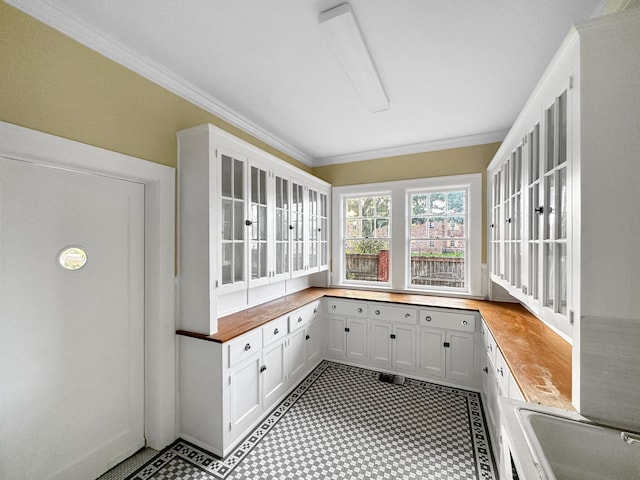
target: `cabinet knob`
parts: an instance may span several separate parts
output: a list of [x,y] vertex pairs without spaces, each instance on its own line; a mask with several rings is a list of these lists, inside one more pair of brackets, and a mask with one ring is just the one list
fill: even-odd
[[506,218],[506,223],[509,223],[510,224],[512,220],[513,219],[509,218],[507,220]]
[[396,335],[394,334],[390,334],[390,338],[393,339],[397,338],[396,337]]
[[350,331],[349,327],[345,327],[344,331],[345,329],[345,332],[349,333],[348,332]]
[[337,307],[335,304],[330,307],[334,310],[338,309],[337,308]]
[[313,312],[315,315],[318,311],[318,309],[316,308],[314,308]]
[[493,224],[492,222],[490,225],[491,228],[494,228],[495,226],[494,222]]
[[323,230],[320,228],[318,228],[317,231],[320,232]]
[[251,347],[250,343],[247,343],[244,348],[244,351],[248,351],[252,348]]
[[483,370],[487,375],[488,373],[488,368],[486,365],[483,369]]
[[540,206],[536,208],[535,207],[534,211],[539,214],[543,214],[544,212],[544,207],[542,206]]
[[305,337],[305,340],[309,340],[311,338],[309,334],[308,333]]
[[289,225],[289,230],[293,230],[294,228],[294,226],[293,225]]
[[431,322],[432,320],[433,319],[429,316],[426,316],[425,320],[428,322]]
[[411,318],[411,314],[410,313],[406,313],[405,316],[405,318]]
[[357,311],[358,313],[362,313],[363,309],[362,308],[358,308]]
[[250,220],[245,220],[245,224],[246,226],[250,226],[254,223]]
[[380,310],[375,310],[375,315],[380,315]]
[[276,328],[273,333],[274,335],[278,335],[279,331],[279,330],[280,329]]
[[467,320],[463,320],[462,319],[461,324],[464,326],[468,325],[468,321]]
[[260,372],[262,373],[263,372],[267,369],[266,365],[262,365],[260,368]]
[[304,320],[303,319],[300,315],[300,317],[298,317],[297,322],[300,323]]

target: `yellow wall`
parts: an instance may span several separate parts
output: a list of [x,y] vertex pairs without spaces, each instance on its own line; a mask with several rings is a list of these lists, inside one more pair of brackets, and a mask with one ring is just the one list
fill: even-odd
[[[355,184],[459,174],[484,172],[499,144],[491,144],[321,167],[312,169],[185,100],[8,5],[0,1],[0,120],[166,165],[176,167],[176,131],[204,123],[212,123],[284,160],[337,186]],[[483,240],[483,263],[486,258],[486,246]],[[487,182],[483,179],[483,192]]]
[[500,142],[482,145],[415,154],[319,167],[312,168],[312,173],[335,186],[340,186],[400,180],[475,173],[482,173],[482,262],[486,263],[487,256],[486,249],[486,169],[498,149]]
[[211,123],[306,171],[311,171],[308,166],[280,152],[200,108],[179,97],[8,5],[0,1],[0,120],[100,147],[169,166],[176,166],[176,131],[205,123]]

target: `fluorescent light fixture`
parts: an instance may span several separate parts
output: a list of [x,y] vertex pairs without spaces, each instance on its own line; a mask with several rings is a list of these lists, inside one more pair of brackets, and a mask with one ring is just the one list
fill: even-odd
[[320,14],[318,20],[320,28],[350,80],[367,108],[372,113],[389,110],[390,105],[383,88],[355,18],[349,5],[344,3]]

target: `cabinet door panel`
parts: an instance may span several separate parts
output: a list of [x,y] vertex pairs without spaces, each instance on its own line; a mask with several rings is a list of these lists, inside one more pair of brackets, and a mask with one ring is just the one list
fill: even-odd
[[415,371],[416,367],[415,344],[415,334],[416,330],[414,326],[404,325],[395,325],[393,329],[393,333],[396,337],[392,340],[393,344],[393,367],[396,368],[411,371]]
[[457,380],[465,382],[472,382],[474,375],[474,340],[473,335],[461,332],[448,331],[446,337],[446,341],[450,344],[450,348],[445,348],[446,352],[446,364],[447,366],[446,377],[453,380]]
[[445,355],[443,347],[445,339],[445,331],[436,329],[424,328],[420,328],[420,370],[425,374],[440,377],[444,377],[445,371]]
[[284,392],[286,375],[285,374],[285,346],[284,341],[263,349],[263,364],[261,368],[264,369],[262,374],[264,401],[264,406],[271,404]]
[[367,320],[365,319],[347,318],[347,327],[349,330],[346,335],[347,341],[347,358],[353,360],[361,362],[367,361]]
[[382,322],[372,322],[371,326],[370,345],[370,358],[371,364],[390,367],[391,363],[391,339],[392,327],[390,323]]
[[306,342],[306,354],[307,366],[309,367],[313,364],[317,363],[322,357],[322,347],[324,340],[323,322],[319,319],[311,322],[307,325],[305,338]]
[[253,358],[239,365],[231,370],[230,401],[230,409],[232,430],[242,431],[260,412],[262,408],[262,398],[260,380],[260,375],[261,357],[258,355]]
[[306,333],[305,329],[299,329],[289,336],[287,351],[288,349],[287,358],[289,375],[288,376],[289,381],[294,380],[304,372],[306,359],[305,350],[305,337]]
[[327,321],[327,354],[336,358],[345,358],[346,354],[346,338],[345,331],[346,321],[345,317],[337,316],[330,316]]

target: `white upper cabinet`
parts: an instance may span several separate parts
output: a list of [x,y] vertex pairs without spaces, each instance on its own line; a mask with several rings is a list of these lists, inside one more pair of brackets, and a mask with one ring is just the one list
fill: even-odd
[[[179,237],[180,259],[179,263],[180,299],[189,299],[181,304],[181,327],[198,333],[215,334],[217,310],[216,297],[227,296],[223,313],[248,307],[245,291],[272,284],[274,289],[266,295],[279,296],[286,293],[286,287],[277,287],[276,283],[327,269],[328,262],[327,225],[327,204],[330,193],[330,185],[210,124],[178,132],[179,217],[180,225]],[[264,301],[265,294],[257,294],[256,298]]]
[[640,234],[640,222],[634,221],[640,200],[639,178],[640,122],[640,8],[597,18],[571,29],[488,168],[491,280],[503,288],[574,345],[573,400],[576,407],[582,403],[580,378],[584,373],[582,345],[587,340],[580,324],[588,317],[596,317],[615,326],[618,319],[637,319],[640,303],[637,287],[640,282],[640,260],[635,245]]

